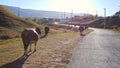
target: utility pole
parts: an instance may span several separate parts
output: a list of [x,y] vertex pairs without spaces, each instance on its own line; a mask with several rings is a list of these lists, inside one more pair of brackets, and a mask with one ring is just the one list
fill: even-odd
[[120,9],[120,5],[119,8],[118,13],[119,15]]
[[20,16],[20,8],[18,8],[18,16]]
[[66,21],[65,14],[65,10],[64,13],[64,24]]
[[64,12],[64,20],[65,18],[65,10]]
[[71,19],[73,15],[73,8],[71,11]]
[[104,30],[106,27],[106,8],[104,8]]
[[73,8],[71,11],[71,20],[70,25],[72,22],[73,12]]
[[96,12],[96,19],[98,17],[97,10]]
[[[63,18],[63,23],[66,24],[65,12],[65,11],[64,9]],[[66,32],[66,29],[63,30]]]

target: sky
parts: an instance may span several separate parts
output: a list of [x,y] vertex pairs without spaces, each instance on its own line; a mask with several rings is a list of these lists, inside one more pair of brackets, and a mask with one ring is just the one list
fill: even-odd
[[27,9],[43,10],[55,11],[66,12],[72,12],[73,10],[73,13],[86,13],[94,15],[98,14],[98,16],[104,16],[104,8],[106,8],[106,16],[111,16],[115,14],[116,12],[120,10],[120,0],[0,0],[0,4],[3,5],[13,6]]

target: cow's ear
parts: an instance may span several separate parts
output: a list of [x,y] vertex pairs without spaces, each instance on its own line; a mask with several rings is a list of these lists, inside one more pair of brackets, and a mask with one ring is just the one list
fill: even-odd
[[36,32],[39,34],[41,34],[41,32],[40,28],[36,27]]

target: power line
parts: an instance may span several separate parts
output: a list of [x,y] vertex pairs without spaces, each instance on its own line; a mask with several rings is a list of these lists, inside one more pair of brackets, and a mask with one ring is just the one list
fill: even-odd
[[71,11],[71,19],[73,16],[73,8]]
[[65,18],[65,10],[64,12],[64,20]]
[[106,28],[106,8],[104,8],[104,28]]
[[18,8],[18,16],[20,16],[20,8]]

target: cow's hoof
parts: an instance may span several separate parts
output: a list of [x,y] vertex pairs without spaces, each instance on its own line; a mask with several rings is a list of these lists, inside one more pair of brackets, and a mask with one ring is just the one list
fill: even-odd
[[30,48],[29,52],[33,51],[31,50]]
[[36,50],[33,51],[36,52]]

